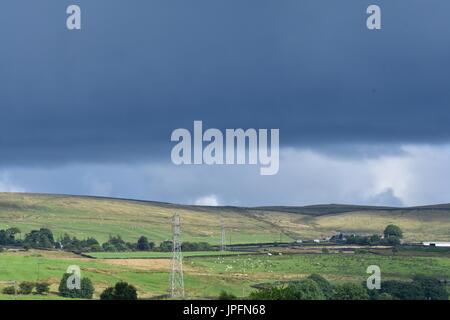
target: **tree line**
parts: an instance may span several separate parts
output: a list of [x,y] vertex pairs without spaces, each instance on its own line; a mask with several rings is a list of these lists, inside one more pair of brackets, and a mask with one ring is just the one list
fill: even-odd
[[[58,294],[63,297],[67,298],[86,299],[92,299],[95,290],[92,281],[86,277],[80,278],[80,286],[72,288],[68,286],[69,278],[74,275],[70,273],[64,273],[60,281],[58,288]],[[136,288],[134,286],[122,281],[118,281],[115,286],[106,288],[100,295],[100,300],[137,300],[138,297]],[[32,295],[30,294],[47,295],[50,293],[50,284],[47,282],[36,282],[24,281],[19,284],[17,289],[15,285],[3,288],[2,293],[8,295]]]
[[[449,295],[445,285],[436,278],[430,276],[418,275],[413,278],[412,281],[403,281],[393,280],[383,281],[381,289],[377,290],[369,290],[365,283],[344,283],[334,285],[320,275],[314,274],[302,280],[289,282],[288,284],[268,285],[266,287],[260,288],[250,294],[249,298],[257,300],[449,300]],[[231,294],[223,292],[218,299],[229,300],[236,298]]]
[[[80,239],[65,234],[58,239],[55,238],[51,230],[47,228],[41,228],[37,230],[33,230],[25,234],[24,239],[18,239],[17,235],[22,233],[19,228],[8,228],[10,229],[0,230],[0,246],[22,247],[26,249],[32,248],[39,249],[59,249],[72,252],[100,252],[104,251],[109,252],[134,251],[155,251],[168,252],[172,251],[173,247],[172,241],[168,240],[161,242],[158,246],[153,242],[144,236],[140,236],[136,242],[125,242],[120,235],[114,236],[110,236],[108,240],[101,244],[93,237],[89,237],[85,239]],[[206,242],[183,242],[181,245],[183,251],[211,251],[216,249]]]
[[365,236],[353,234],[348,236],[346,236],[342,233],[338,235],[331,238],[330,241],[337,242],[342,242],[347,244],[364,245],[370,246],[381,245],[386,245],[395,246],[400,245],[403,237],[403,233],[400,227],[391,224],[387,226],[384,230],[383,235],[375,234],[369,236]]

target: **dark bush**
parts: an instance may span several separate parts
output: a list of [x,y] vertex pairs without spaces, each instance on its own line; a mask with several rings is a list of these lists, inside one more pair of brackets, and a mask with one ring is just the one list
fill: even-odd
[[102,244],[102,248],[106,251],[126,251],[130,248],[129,247],[126,242],[122,239],[120,235],[116,235],[118,236],[110,236],[109,240],[106,242]]
[[137,250],[142,251],[147,251],[152,249],[152,247],[151,247],[147,237],[143,236],[142,236],[138,239],[137,244]]
[[403,236],[402,230],[398,226],[391,224],[386,227],[384,231],[384,236],[385,238],[394,237],[401,239]]
[[435,278],[428,276],[420,275],[414,276],[413,282],[422,288],[423,293],[425,300],[448,300],[449,296],[447,291],[445,285]]
[[31,282],[21,282],[19,285],[19,293],[23,295],[28,295],[32,293],[33,289],[35,286],[35,284]]
[[333,299],[334,293],[334,288],[332,284],[327,280],[325,278],[318,274],[312,274],[307,278],[312,280],[317,283],[322,292],[327,300],[329,300]]
[[404,300],[425,300],[425,295],[423,290],[419,284],[411,282],[400,281],[394,280],[389,280],[387,281],[383,281],[381,288],[381,293],[388,293],[393,297],[397,299]]
[[46,282],[40,282],[36,283],[36,292],[39,294],[44,294],[49,293],[50,284]]
[[16,294],[16,290],[14,286],[10,286],[3,288],[2,293],[8,295],[12,295]]
[[112,287],[108,287],[101,293],[100,298],[102,300],[114,300],[114,288]]
[[33,248],[53,248],[55,244],[53,235],[51,231],[46,228],[42,228],[38,230],[32,230],[30,233],[26,234],[24,242],[27,245]]
[[60,281],[59,290],[60,295],[64,297],[75,298],[91,299],[94,292],[94,288],[90,279],[88,278],[82,278],[80,282],[80,289],[75,288],[70,290],[67,284],[67,279],[74,274],[65,273]]
[[223,290],[220,293],[220,294],[218,298],[220,300],[235,300],[237,298],[234,294],[226,292],[227,291]]
[[161,242],[159,247],[160,249],[160,251],[165,252],[169,252],[173,250],[173,246],[172,241],[166,240],[168,241],[165,241]]
[[289,283],[287,286],[273,286],[266,288],[262,288],[257,291],[250,294],[250,299],[263,300],[325,300],[326,298],[319,286],[316,282],[310,279],[306,279],[302,280]]
[[119,282],[113,287],[115,288],[110,287],[104,290],[100,296],[101,301],[102,300],[137,300],[137,291],[135,287],[125,282]]
[[334,298],[337,300],[366,300],[368,299],[368,295],[366,290],[363,286],[359,284],[349,283],[343,283],[345,284],[337,285],[335,289],[335,294]]

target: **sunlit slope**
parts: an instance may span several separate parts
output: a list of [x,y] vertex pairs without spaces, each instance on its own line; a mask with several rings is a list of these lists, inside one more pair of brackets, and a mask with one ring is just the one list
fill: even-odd
[[260,208],[256,209],[229,207],[206,207],[184,206],[161,203],[103,198],[51,195],[0,193],[0,228],[15,226],[19,227],[23,233],[35,228],[48,227],[58,236],[65,233],[82,238],[93,236],[102,242],[112,235],[121,235],[125,240],[134,241],[141,235],[145,235],[152,241],[160,242],[171,238],[171,216],[176,212],[180,213],[182,218],[182,237],[184,241],[204,241],[217,244],[220,240],[220,220],[222,219],[226,227],[227,242],[235,243],[264,242],[283,241],[328,237],[339,231],[366,233],[381,233],[385,226],[390,223],[398,224],[404,231],[406,239],[411,241],[428,240],[450,240],[450,208],[443,206],[404,209],[372,207],[339,206],[329,205],[315,208],[305,207]]
[[[207,209],[158,203],[87,197],[0,193],[0,227],[13,226],[19,227],[23,233],[35,228],[46,227],[50,229],[57,235],[65,233],[82,238],[93,236],[100,241],[104,241],[111,235],[121,235],[125,240],[134,241],[141,235],[145,235],[152,241],[163,241],[171,238],[171,217],[176,212],[180,213],[182,220],[182,240],[187,241],[206,241],[212,243],[220,243],[220,222],[222,218],[227,229],[227,241],[232,243],[245,242],[274,241],[280,239],[280,230],[268,223],[254,218],[252,215],[238,209]],[[285,235],[281,235],[283,241],[292,240]]]

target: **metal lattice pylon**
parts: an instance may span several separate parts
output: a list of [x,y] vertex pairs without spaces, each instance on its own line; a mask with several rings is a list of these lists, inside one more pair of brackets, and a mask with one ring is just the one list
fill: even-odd
[[223,220],[221,220],[221,248],[220,246],[221,250],[221,251],[225,251],[226,249],[226,243],[225,232],[225,228]]
[[182,256],[180,234],[181,236],[181,224],[180,215],[177,213],[175,213],[172,220],[173,238],[173,248],[172,265],[170,277],[170,286],[169,290],[172,298],[184,298],[185,294],[184,289],[184,284],[182,262]]

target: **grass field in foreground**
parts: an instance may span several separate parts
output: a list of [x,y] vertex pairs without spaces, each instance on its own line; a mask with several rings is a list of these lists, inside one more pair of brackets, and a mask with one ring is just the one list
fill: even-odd
[[[172,252],[93,252],[85,254],[91,257],[102,259],[117,259],[152,258],[172,258]],[[183,257],[193,257],[212,256],[216,256],[233,255],[246,254],[242,252],[232,251],[202,251],[198,252],[182,252]]]
[[[450,275],[450,257],[389,256],[366,254],[306,254],[289,256],[262,256],[188,257],[184,259],[185,283],[187,298],[202,298],[218,296],[221,290],[226,290],[238,296],[247,296],[252,289],[250,285],[266,282],[300,279],[317,272],[336,284],[345,281],[362,282],[367,279],[366,269],[370,265],[380,265],[383,279],[397,279],[408,280],[418,273],[449,279]],[[96,290],[96,299],[103,289],[121,280],[136,285],[140,298],[147,298],[167,293],[170,265],[170,259],[86,259],[69,253],[37,251],[28,252],[8,253],[0,253],[0,281],[29,281],[44,280],[50,282],[52,294],[45,299],[59,299],[55,294],[61,277],[69,265],[79,265],[82,271],[82,275],[91,278]],[[19,299],[40,299],[40,296],[18,296]],[[0,295],[0,299],[13,298]]]

